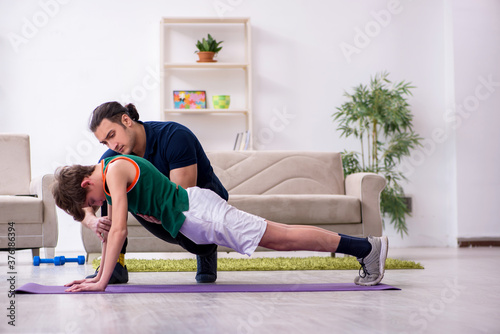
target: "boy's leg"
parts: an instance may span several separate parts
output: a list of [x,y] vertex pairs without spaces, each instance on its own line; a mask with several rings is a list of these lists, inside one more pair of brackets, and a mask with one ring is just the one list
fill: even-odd
[[197,255],[197,272],[195,278],[198,283],[211,283],[216,281],[217,277],[217,245],[213,244],[198,245],[180,233],[174,238],[164,229],[162,225],[149,222],[138,216],[134,215],[135,218],[151,233],[157,237],[169,243],[177,244],[189,252]]
[[[243,254],[251,255],[257,246],[260,246],[280,251],[302,250],[330,252],[332,253],[339,252],[339,247],[345,254],[357,256],[368,270],[369,274],[368,279],[356,280],[356,284],[370,285],[377,284],[382,279],[387,249],[387,238],[376,238],[366,239],[342,236],[334,232],[312,226],[287,225],[269,221],[237,209],[226,202],[210,190],[193,187],[187,189],[190,206],[188,211],[184,212],[186,220],[179,231],[198,244],[213,243],[231,248]],[[378,240],[376,244],[371,240]],[[376,267],[376,271],[372,270]]]
[[127,283],[129,278],[128,275],[128,271],[126,266],[124,257],[126,253],[126,248],[128,244],[128,239],[125,239],[125,240],[119,255],[118,261],[116,264],[111,277],[110,276],[109,284],[114,284]]
[[[126,252],[126,248],[128,243],[128,239],[125,239],[125,241],[119,256],[118,262],[116,264],[112,274],[108,283],[109,284],[116,284],[127,283],[129,278],[128,275],[128,271],[126,266],[124,263],[124,256]],[[88,276],[85,278],[93,278],[97,276],[100,267],[98,267],[94,274]]]
[[375,238],[377,237],[362,238],[358,238],[345,235],[341,235],[327,230],[312,226],[307,227],[301,226],[288,225],[267,221],[267,228],[259,244],[260,246],[276,250],[283,251],[301,250],[330,252],[335,253],[337,252],[355,256],[357,257],[362,266],[363,273],[355,279],[355,283],[361,285],[374,285],[379,283],[383,277],[385,268],[385,261],[387,256],[388,242],[387,237]]
[[227,202],[214,192],[208,189],[192,187],[187,189],[189,200],[189,210],[183,212],[186,218],[179,232],[197,244],[215,244],[230,248],[242,254],[251,255],[258,246],[258,243],[265,231],[266,223],[264,219],[237,209],[228,204]]
[[341,236],[337,233],[311,226],[307,228],[301,226],[287,225],[266,220],[267,226],[265,233],[260,241],[259,246],[279,251],[285,251],[302,250],[324,252],[330,252],[335,253],[340,242]]

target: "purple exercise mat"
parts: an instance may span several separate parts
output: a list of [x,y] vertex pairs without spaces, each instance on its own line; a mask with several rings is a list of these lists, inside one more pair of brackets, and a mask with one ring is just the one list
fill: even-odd
[[[372,286],[360,286],[353,283],[323,283],[321,284],[207,284],[185,285],[131,285],[127,284],[113,285],[109,285],[104,292],[75,292],[78,293],[110,293],[114,294],[123,293],[211,293],[234,292],[303,292],[326,291],[366,291],[389,290],[401,290],[398,288],[383,284]],[[60,286],[50,286],[33,283],[28,283],[16,290],[16,294],[71,294],[65,291],[68,287]]]

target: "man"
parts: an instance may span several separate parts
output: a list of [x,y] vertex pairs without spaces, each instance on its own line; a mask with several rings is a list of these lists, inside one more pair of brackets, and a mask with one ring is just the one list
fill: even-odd
[[[171,122],[139,122],[139,115],[134,105],[130,104],[123,106],[117,102],[109,102],[101,105],[93,111],[89,127],[99,141],[110,149],[102,155],[101,160],[118,154],[130,154],[145,158],[173,182],[184,188],[196,186],[212,190],[227,202],[228,196],[227,191],[214,173],[209,161],[201,145],[195,135],[187,128],[177,123]],[[217,246],[213,244],[209,245],[197,245],[180,233],[175,239],[151,217],[135,215],[136,219],[149,231],[159,238],[165,241],[178,244],[190,252],[196,254],[198,267],[196,281],[200,283],[207,283],[214,282],[217,277]],[[111,223],[106,216],[106,208],[101,210],[104,217],[99,218],[95,216],[95,208],[85,208],[86,215],[82,222],[86,226],[92,230],[102,239],[101,233],[107,234],[110,228]],[[124,266],[123,259],[126,249],[127,240],[125,240],[120,257],[109,283],[123,283],[128,281],[128,274]]]

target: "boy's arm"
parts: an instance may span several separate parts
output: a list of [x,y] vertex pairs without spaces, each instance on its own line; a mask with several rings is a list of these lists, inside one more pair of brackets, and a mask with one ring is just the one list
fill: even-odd
[[116,161],[108,167],[106,182],[111,195],[113,205],[108,209],[110,209],[112,224],[108,234],[107,241],[105,247],[106,248],[104,256],[105,262],[101,267],[101,276],[96,284],[104,290],[108,283],[119,257],[120,252],[127,236],[127,221],[128,211],[127,188],[130,178],[130,172],[135,173],[135,169],[131,170],[127,168],[130,163],[126,161]]
[[66,291],[104,291],[108,283],[119,256],[122,247],[127,235],[127,218],[128,212],[127,189],[128,184],[131,183],[135,176],[135,168],[130,162],[123,160],[119,160],[108,166],[108,171],[106,177],[106,183],[110,192],[113,204],[110,208],[112,224],[108,234],[107,240],[103,245],[103,257],[104,263],[101,263],[101,269],[98,274],[99,280],[95,283],[85,283],[74,286]]
[[[104,268],[106,261],[106,254],[107,244],[107,240],[104,240],[102,244],[102,252],[100,264],[100,268]],[[102,275],[102,270],[99,270],[96,277],[94,278],[94,282],[98,282],[100,279]]]
[[[108,216],[97,217],[96,213],[99,207],[87,207],[83,209],[85,213],[85,218],[81,223],[88,228],[94,232],[102,242],[104,242],[111,226],[111,218]],[[110,149],[108,149],[101,157],[99,160],[99,163],[104,159],[109,157],[116,156],[118,153]],[[112,210],[108,208],[108,213]]]
[[[81,291],[85,291],[80,288],[86,283],[97,283],[99,280],[102,274],[102,270],[99,270],[97,276],[93,278],[85,279],[81,279],[72,281],[72,282],[64,285],[69,288],[65,291],[68,292]],[[103,267],[105,263],[106,245],[107,243],[105,239],[102,244],[102,248],[101,259],[100,265]]]
[[[102,270],[99,270],[97,275],[94,278],[75,280],[70,283],[64,285],[69,288],[65,291],[68,292],[85,291],[89,289],[83,289],[82,287],[89,283],[95,284],[95,283],[99,282],[100,279],[102,275]],[[102,244],[102,249],[100,266],[102,269],[105,265],[106,253],[107,245],[107,241],[105,238]]]

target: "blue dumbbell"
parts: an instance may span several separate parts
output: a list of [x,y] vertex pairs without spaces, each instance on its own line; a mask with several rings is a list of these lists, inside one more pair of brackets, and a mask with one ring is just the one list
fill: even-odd
[[42,259],[38,256],[35,256],[33,260],[33,264],[34,266],[38,266],[42,263],[52,263],[57,266],[64,264],[62,261],[61,257],[54,257],[54,259]]
[[85,256],[79,256],[76,258],[66,258],[63,256],[61,256],[61,265],[63,265],[67,262],[76,262],[80,265],[83,265],[85,262]]

